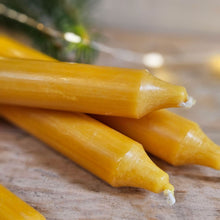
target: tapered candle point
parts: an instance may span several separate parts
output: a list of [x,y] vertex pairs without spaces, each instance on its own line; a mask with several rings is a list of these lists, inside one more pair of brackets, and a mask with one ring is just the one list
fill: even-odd
[[151,159],[147,155],[141,145],[139,147],[135,146],[129,151],[126,154],[121,160],[118,166],[116,175],[115,179],[112,183],[113,186],[130,186],[143,188],[154,192],[159,193],[165,190],[169,190],[173,192],[175,188],[169,182],[169,178],[168,174],[163,171],[153,163]]
[[[140,92],[138,100],[137,115],[139,115],[135,118],[140,118],[147,114],[156,110],[164,108],[179,107],[182,103],[186,103],[188,100],[188,95],[186,89],[182,86],[174,85],[167,82],[163,81],[149,73],[148,74],[145,70],[145,74],[142,77],[140,88]],[[190,102],[191,104],[192,100],[190,97]]]
[[172,162],[177,165],[188,164],[195,164],[207,166],[211,167],[215,169],[220,170],[220,147],[217,145],[211,140],[206,135],[196,123],[188,120],[189,121],[186,120],[187,123],[189,128],[190,128],[180,143],[180,146],[183,146],[184,152],[184,154],[181,150],[181,148],[179,148],[175,161]]
[[217,170],[220,170],[220,146],[215,145],[217,146],[213,147],[215,146],[212,147],[212,152],[209,154],[208,152],[207,157],[207,162],[208,160],[210,161],[208,165],[209,166]]
[[207,138],[201,146],[200,145],[201,150],[196,154],[195,153],[194,159],[192,162],[192,163],[196,164],[205,165],[203,166],[208,166],[217,170],[220,170],[220,146],[219,146],[215,144],[209,139]]

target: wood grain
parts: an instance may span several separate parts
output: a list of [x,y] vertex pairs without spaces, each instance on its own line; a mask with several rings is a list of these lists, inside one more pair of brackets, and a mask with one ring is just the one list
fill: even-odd
[[[184,220],[193,219],[220,219],[220,172],[212,169],[199,166],[193,166],[173,167],[162,161],[154,157],[151,158],[163,169],[169,173],[171,179],[171,183],[175,185],[177,204],[170,208],[166,203],[162,195],[155,194],[142,189],[132,188],[115,188],[111,187],[88,172],[81,168],[71,161],[63,157],[41,142],[20,129],[2,119],[0,119],[0,182],[21,198],[46,216],[48,220],[70,220],[74,219],[85,220],[105,220],[116,219],[137,220],[148,219],[152,220],[159,219],[180,219]],[[199,123],[208,136],[218,144],[220,144],[220,80],[209,74],[208,70],[203,66],[191,66],[172,69],[168,70],[171,76],[175,77],[177,83],[181,84],[187,87],[189,93],[197,99],[197,105],[190,110],[176,110],[174,111]],[[125,33],[109,32],[105,32],[113,39],[111,43],[119,44],[120,40],[123,47],[131,47],[135,48],[135,41],[137,49],[141,51],[140,44],[140,40],[147,43],[147,39],[155,44],[161,39],[160,43],[160,47],[166,51],[170,44],[170,39],[162,36],[155,36],[155,41],[152,40],[152,36],[138,35],[133,35],[124,40]],[[175,37],[175,46],[181,48],[188,48],[188,51],[195,50],[201,50],[201,41],[195,37],[186,39]],[[97,62],[98,64],[115,66],[134,67],[134,65],[115,60],[107,55],[103,55]],[[210,48],[216,43],[217,48],[220,42],[215,42],[207,40],[205,45],[210,44]]]

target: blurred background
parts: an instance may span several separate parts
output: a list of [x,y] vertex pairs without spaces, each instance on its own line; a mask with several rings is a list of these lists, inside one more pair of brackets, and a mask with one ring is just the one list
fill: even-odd
[[[186,1],[166,0],[168,1],[156,0],[122,0],[119,2],[115,0],[110,1],[106,0],[50,0],[46,1],[42,0],[0,0],[1,5],[0,10],[0,25],[4,26],[4,29],[14,34],[25,33],[23,36],[29,36],[34,46],[44,52],[61,60],[65,60],[89,63],[97,61],[97,56],[100,52],[115,57],[119,62],[114,65],[125,66],[120,61],[128,61],[134,65],[140,66],[140,64],[150,67],[149,61],[149,57],[144,57],[145,53],[154,52],[164,52],[160,55],[166,55],[166,64],[193,64],[204,63],[212,55],[219,54],[220,48],[219,44],[220,34],[220,2],[217,0],[205,1],[207,0]],[[165,61],[165,57],[153,56],[152,60],[158,63],[155,67],[159,67]],[[129,49],[124,51],[119,49]],[[103,58],[103,54],[99,57]]]
[[101,0],[96,5],[94,9],[93,17],[96,25],[106,28],[107,27],[133,31],[144,32],[170,33],[177,34],[199,34],[220,37],[220,2],[217,0],[206,1],[208,0],[197,0],[193,1],[187,0],[183,1],[179,0],[124,0],[116,1],[118,0]]

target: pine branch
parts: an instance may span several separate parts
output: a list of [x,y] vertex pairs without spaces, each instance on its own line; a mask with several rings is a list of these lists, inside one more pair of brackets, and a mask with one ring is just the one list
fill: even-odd
[[[68,32],[73,32],[81,37],[85,41],[78,43],[74,43],[66,42],[65,40],[49,36],[43,33],[38,30],[13,20],[0,16],[0,22],[8,27],[23,31],[26,34],[30,36],[33,41],[35,45],[39,49],[43,52],[60,60],[72,60],[72,57],[74,57],[74,61],[79,62],[89,63],[93,62],[98,52],[94,50],[89,43],[91,39],[93,39],[95,35],[91,34],[89,30],[89,26],[81,23],[86,21],[83,15],[87,14],[91,10],[87,7],[98,0],[30,0],[2,0],[3,4],[19,12],[23,13],[32,18],[38,21],[63,33]],[[84,10],[86,13],[83,13]],[[86,44],[83,42],[87,42]]]

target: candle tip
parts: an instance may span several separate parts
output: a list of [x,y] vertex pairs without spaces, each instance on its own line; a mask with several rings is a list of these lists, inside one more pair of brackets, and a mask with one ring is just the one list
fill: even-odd
[[196,102],[196,100],[192,97],[190,96],[188,97],[186,102],[182,102],[180,103],[180,107],[191,108]]
[[167,189],[165,190],[164,191],[164,195],[166,196],[167,202],[170,206],[174,205],[176,201],[174,194],[174,192],[168,189]]

